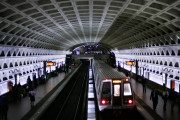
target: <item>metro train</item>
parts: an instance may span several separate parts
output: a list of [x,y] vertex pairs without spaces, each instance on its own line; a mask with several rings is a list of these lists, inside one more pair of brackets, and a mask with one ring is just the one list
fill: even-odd
[[93,60],[92,65],[92,67],[94,75],[95,86],[98,104],[99,111],[101,112],[107,110],[120,110],[129,109],[133,110],[135,107],[135,100],[134,93],[132,88],[131,83],[129,78],[125,76],[125,74],[121,72],[119,72],[115,69],[110,66],[104,62],[100,60]]

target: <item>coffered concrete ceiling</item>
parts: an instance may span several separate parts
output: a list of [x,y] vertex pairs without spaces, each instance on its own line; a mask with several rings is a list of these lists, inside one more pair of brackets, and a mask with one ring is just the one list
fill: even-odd
[[180,0],[0,0],[0,45],[19,46],[47,49],[67,50],[79,44],[93,43],[102,44],[112,47],[114,49],[127,49],[141,46],[145,44],[147,45],[153,39],[161,38],[162,43],[166,41],[167,37],[171,38],[172,36],[176,36],[179,40],[180,32]]

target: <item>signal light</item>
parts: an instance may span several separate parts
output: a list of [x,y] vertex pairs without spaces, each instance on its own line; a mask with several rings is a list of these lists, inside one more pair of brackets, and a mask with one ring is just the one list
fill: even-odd
[[101,100],[101,104],[104,105],[107,103],[106,100]]
[[128,100],[128,103],[131,104],[133,103],[133,100],[129,99],[131,100]]
[[126,77],[125,81],[129,81],[128,77],[127,79]]

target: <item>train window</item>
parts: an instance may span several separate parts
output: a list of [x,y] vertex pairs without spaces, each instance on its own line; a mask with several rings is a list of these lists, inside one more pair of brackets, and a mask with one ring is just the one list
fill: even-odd
[[124,96],[127,96],[132,95],[130,84],[131,83],[124,83]]
[[111,94],[110,95],[111,91],[111,83],[109,82],[103,82],[102,92],[102,96],[110,96]]
[[120,84],[115,84],[114,87],[114,96],[116,97],[120,96]]

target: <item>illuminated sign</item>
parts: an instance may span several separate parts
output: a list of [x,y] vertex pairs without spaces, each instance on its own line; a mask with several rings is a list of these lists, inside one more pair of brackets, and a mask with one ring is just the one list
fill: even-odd
[[49,66],[55,66],[57,64],[54,62],[47,62],[46,65]]
[[135,65],[135,61],[126,61],[126,65]]
[[113,80],[113,83],[121,83],[121,80]]

